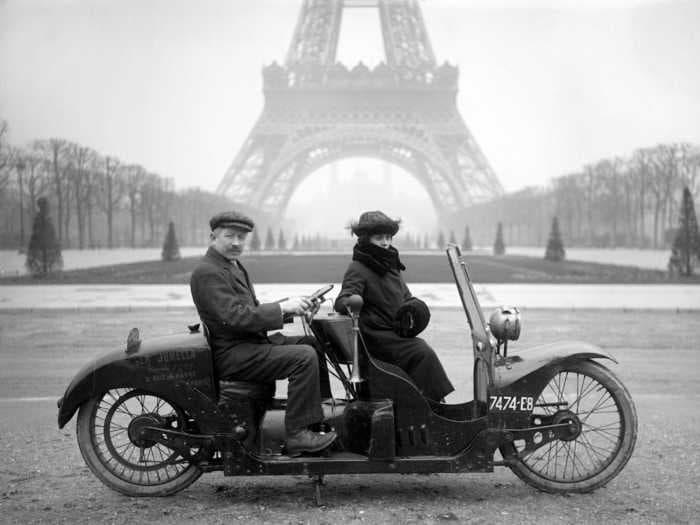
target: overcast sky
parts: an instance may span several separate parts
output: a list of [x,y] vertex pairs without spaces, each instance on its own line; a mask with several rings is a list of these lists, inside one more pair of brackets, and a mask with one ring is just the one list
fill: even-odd
[[[18,145],[35,138],[64,137],[175,179],[178,188],[195,185],[214,190],[262,110],[261,67],[274,61],[283,62],[302,0],[130,0],[0,0],[0,114],[11,126],[11,141]],[[461,67],[459,107],[465,120],[506,189],[513,190],[580,169],[583,164],[614,155],[628,156],[635,148],[667,141],[700,142],[700,2],[626,0],[560,1],[514,1],[424,0],[420,3],[438,62],[447,60]],[[377,15],[350,15],[341,35],[339,57],[352,65],[358,59],[375,62],[381,49],[377,24],[365,28]]]

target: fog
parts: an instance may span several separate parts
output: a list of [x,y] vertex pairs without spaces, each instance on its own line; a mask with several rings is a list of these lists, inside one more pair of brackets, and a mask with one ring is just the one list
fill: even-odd
[[402,219],[401,233],[419,234],[437,229],[437,214],[428,194],[416,178],[401,168],[382,161],[368,158],[352,158],[330,164],[309,175],[296,189],[286,209],[284,221],[287,230],[318,233],[334,238],[340,238],[351,235],[347,228],[352,220],[356,221],[362,211],[378,209],[392,217]]

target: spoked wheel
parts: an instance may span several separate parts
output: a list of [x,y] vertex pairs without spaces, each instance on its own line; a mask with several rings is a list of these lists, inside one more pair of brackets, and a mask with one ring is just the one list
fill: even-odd
[[[515,451],[520,453],[519,458],[509,465],[515,474],[530,485],[547,492],[589,492],[604,485],[619,473],[632,455],[637,436],[637,416],[633,402],[627,390],[615,375],[605,367],[593,361],[571,361],[554,368],[554,374],[536,400],[531,420],[535,426],[547,420],[551,424],[565,423],[570,426],[566,438],[547,442],[530,453],[522,453],[525,443],[515,441]],[[504,457],[514,450],[502,450]]]
[[174,430],[185,431],[186,416],[181,408],[156,394],[130,389],[113,389],[100,396],[92,398],[81,406],[77,422],[77,439],[82,456],[93,473],[110,488],[129,496],[163,496],[172,494],[187,487],[201,475],[201,470],[184,459],[180,454],[158,443],[139,438],[139,429],[148,426],[158,426]]

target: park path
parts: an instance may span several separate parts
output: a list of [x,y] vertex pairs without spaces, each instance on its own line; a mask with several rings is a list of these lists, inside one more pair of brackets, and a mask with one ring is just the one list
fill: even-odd
[[[700,285],[669,285],[661,284],[641,285],[553,284],[487,284],[476,284],[477,295],[483,307],[490,308],[501,305],[514,305],[524,308],[583,309],[680,310],[700,310]],[[9,285],[0,287],[0,310],[29,309],[75,309],[86,310],[98,308],[150,308],[154,307],[177,308],[193,306],[188,285]],[[455,285],[450,283],[415,283],[410,286],[412,293],[421,298],[431,307],[459,307],[461,303]],[[320,283],[307,284],[295,283],[291,284],[261,284],[256,286],[256,293],[262,303],[296,295],[308,295],[316,289]],[[336,282],[335,289],[328,295],[331,300],[340,287]]]

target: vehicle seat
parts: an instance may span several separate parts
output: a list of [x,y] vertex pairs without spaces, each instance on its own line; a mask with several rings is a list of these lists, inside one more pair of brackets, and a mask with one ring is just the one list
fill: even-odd
[[218,400],[220,404],[232,401],[235,399],[243,397],[258,401],[269,401],[274,397],[276,388],[275,382],[265,383],[242,381],[232,381],[220,379],[218,383],[219,389]]
[[[217,398],[219,406],[230,403],[238,399],[245,398],[256,401],[262,402],[266,405],[271,401],[275,393],[275,382],[257,382],[237,380],[228,380],[219,378],[215,371],[215,376],[218,380],[217,385]],[[206,324],[202,321],[202,327],[205,338],[211,351],[210,332]],[[213,362],[213,369],[216,370]]]
[[[275,382],[259,382],[221,379],[217,376],[212,350],[212,367],[216,379],[217,399],[217,406],[219,410],[228,420],[232,429],[244,429],[242,444],[248,449],[253,450],[260,450],[260,435],[259,427],[267,410],[272,407],[276,387]],[[210,332],[206,324],[202,321],[203,334],[211,351]]]

